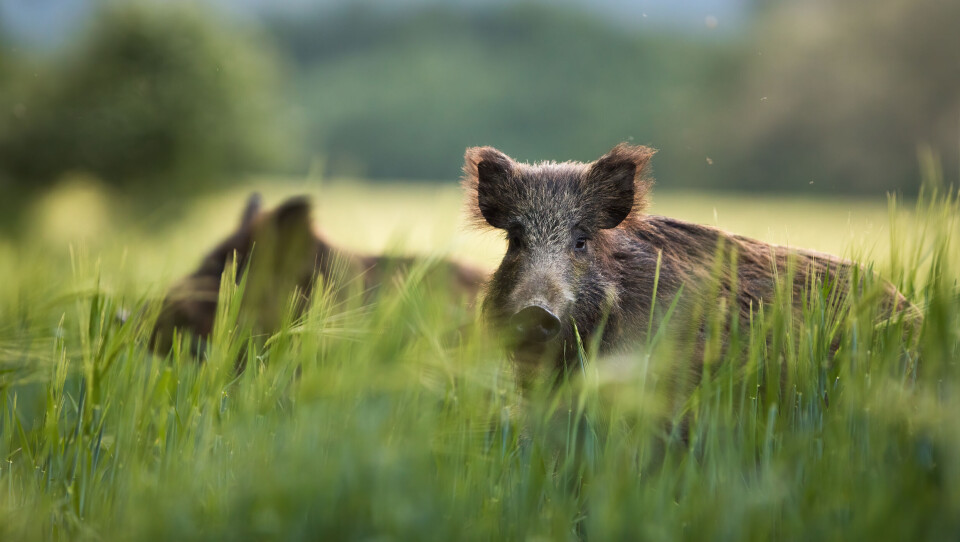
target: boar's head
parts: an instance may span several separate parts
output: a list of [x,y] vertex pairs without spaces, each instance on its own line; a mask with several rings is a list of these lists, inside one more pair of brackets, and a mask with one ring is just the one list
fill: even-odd
[[469,211],[476,221],[504,231],[508,242],[506,254],[488,285],[483,308],[485,316],[495,328],[503,332],[517,360],[528,364],[551,358],[569,366],[576,352],[576,332],[584,340],[601,325],[615,304],[619,289],[612,268],[620,264],[612,260],[623,256],[611,253],[612,237],[642,215],[650,182],[645,179],[645,168],[655,151],[646,147],[622,144],[592,163],[567,162],[519,163],[492,147],[477,147],[466,150],[463,184],[467,194]]
[[237,229],[203,257],[199,267],[191,274],[177,282],[164,297],[153,333],[154,348],[162,352],[170,349],[174,328],[193,336],[193,350],[203,349],[203,342],[212,332],[216,314],[221,277],[230,266],[236,264],[238,281],[245,273],[249,274],[244,295],[244,304],[255,310],[261,328],[273,325],[282,311],[288,295],[296,286],[305,291],[310,287],[318,253],[318,241],[312,232],[309,201],[303,197],[291,198],[272,210],[264,211],[259,194],[252,194],[242,212]]

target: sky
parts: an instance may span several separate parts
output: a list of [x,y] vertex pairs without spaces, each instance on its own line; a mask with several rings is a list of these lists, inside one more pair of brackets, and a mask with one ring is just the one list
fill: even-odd
[[[551,4],[559,3],[593,13],[621,25],[656,24],[690,30],[702,28],[705,24],[730,28],[739,25],[744,19],[748,0],[562,0]],[[62,43],[80,28],[94,10],[98,0],[0,0],[0,31],[11,37],[14,43],[24,46],[54,46]],[[202,0],[240,16],[256,16],[263,13],[280,12],[291,14],[306,10],[335,9],[351,4],[361,3],[383,9],[400,11],[441,2],[434,0],[395,0],[376,2],[369,0]],[[468,8],[508,4],[510,0],[447,0],[443,5],[460,5]]]

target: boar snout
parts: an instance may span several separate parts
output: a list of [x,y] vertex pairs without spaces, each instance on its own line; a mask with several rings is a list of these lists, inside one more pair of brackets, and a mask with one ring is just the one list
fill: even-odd
[[538,305],[531,305],[520,310],[510,318],[510,325],[521,340],[525,342],[546,342],[554,338],[559,334],[561,327],[560,319],[549,310]]

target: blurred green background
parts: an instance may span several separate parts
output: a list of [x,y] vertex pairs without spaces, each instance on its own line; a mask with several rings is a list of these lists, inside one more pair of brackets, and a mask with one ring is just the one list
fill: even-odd
[[[111,1],[81,0],[0,0],[0,504],[0,540],[241,540],[330,539],[705,540],[944,540],[960,534],[960,363],[958,206],[955,189],[960,143],[960,3],[955,0],[569,0],[551,3],[303,0]],[[301,192],[311,196],[317,225],[334,244],[365,253],[388,251],[442,254],[493,269],[504,252],[502,235],[465,229],[458,180],[465,146],[490,144],[521,160],[591,160],[623,140],[657,147],[652,211],[761,239],[851,257],[893,281],[925,314],[923,336],[911,346],[896,325],[872,326],[878,297],[865,292],[841,319],[812,300],[797,333],[781,299],[759,313],[748,339],[707,364],[712,373],[677,412],[691,413],[691,448],[668,453],[663,468],[646,471],[664,429],[657,417],[674,409],[676,358],[669,349],[617,354],[584,366],[582,387],[540,397],[520,392],[502,352],[472,334],[449,346],[451,319],[414,277],[365,311],[338,313],[331,296],[316,295],[307,319],[281,326],[238,379],[232,369],[239,348],[260,342],[224,310],[205,365],[176,352],[164,360],[149,353],[149,317],[118,322],[115,315],[160,297],[172,280],[195,269],[202,254],[233,229],[250,190],[260,190],[268,207]],[[227,279],[223,296],[236,308],[239,290]],[[845,337],[838,355],[831,352],[835,332]],[[923,357],[921,372],[903,361]],[[765,369],[784,359],[788,372]]]
[[466,146],[491,144],[522,160],[595,158],[620,140],[659,147],[655,165],[658,188],[880,195],[889,190],[914,195],[919,182],[917,148],[929,148],[948,172],[957,171],[960,145],[960,3],[937,0],[793,0],[774,2],[751,0],[547,2],[429,2],[269,1],[144,2],[0,0],[0,185],[6,222],[16,219],[25,202],[77,176],[150,206],[215,188],[238,185],[248,179],[360,178],[378,181],[412,180],[454,184]]

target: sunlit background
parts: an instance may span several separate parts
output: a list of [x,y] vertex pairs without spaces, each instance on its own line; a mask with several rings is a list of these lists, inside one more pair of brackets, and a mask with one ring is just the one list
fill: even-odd
[[[960,0],[575,0],[530,2],[443,0],[0,0],[0,542],[39,540],[960,540],[960,198]],[[621,141],[656,147],[652,212],[723,228],[741,235],[850,257],[894,284],[910,303],[891,315],[887,285],[854,268],[816,277],[777,265],[776,278],[795,281],[770,295],[755,249],[746,254],[754,268],[728,273],[735,258],[711,261],[698,249],[632,284],[610,284],[635,253],[626,250],[573,280],[571,324],[587,315],[564,377],[526,386],[536,370],[496,346],[513,334],[484,325],[477,305],[445,295],[443,266],[336,259],[308,290],[286,291],[318,255],[291,253],[304,247],[298,206],[255,237],[262,263],[236,281],[231,268],[222,276],[211,336],[157,344],[154,323],[205,320],[224,253],[210,258],[201,276],[180,283],[237,224],[250,192],[259,191],[268,207],[301,193],[311,196],[314,225],[332,243],[355,252],[441,255],[494,270],[506,247],[502,234],[467,227],[458,180],[466,146],[493,145],[519,160],[593,160]],[[651,299],[648,318],[623,307]],[[611,334],[586,334],[596,321]],[[616,309],[597,304],[601,290]]]
[[656,146],[654,210],[775,241],[844,253],[853,242],[868,247],[884,246],[887,193],[914,198],[920,185],[922,156],[950,182],[957,178],[960,143],[960,3],[937,0],[801,1],[768,2],[760,0],[507,2],[406,0],[398,2],[300,1],[114,2],[87,0],[0,0],[0,211],[4,238],[62,247],[79,240],[98,249],[138,246],[133,262],[155,277],[188,269],[205,246],[229,231],[249,190],[263,191],[269,204],[298,193],[313,194],[317,224],[336,241],[367,252],[397,245],[416,251],[444,251],[493,266],[501,248],[499,238],[463,232],[456,182],[466,146],[493,145],[521,160],[592,160],[620,141]]

